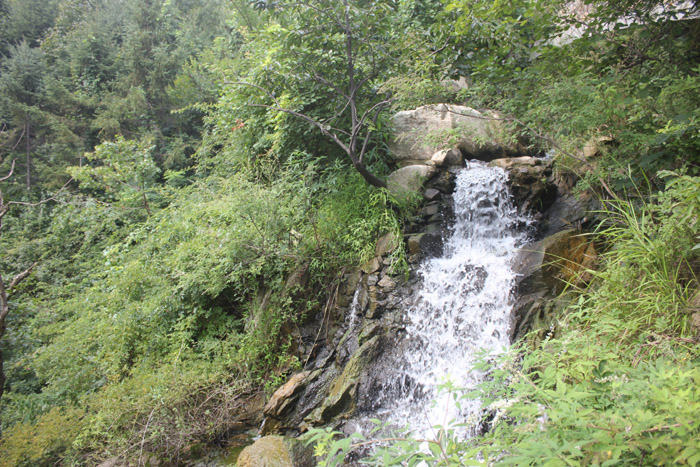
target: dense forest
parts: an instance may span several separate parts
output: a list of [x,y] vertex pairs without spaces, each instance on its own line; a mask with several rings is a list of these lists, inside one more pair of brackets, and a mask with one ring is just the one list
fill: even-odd
[[[438,449],[418,455],[419,443],[409,438],[381,448],[379,465],[424,461],[430,465],[623,465],[700,464],[700,65],[700,14],[697,1],[613,0],[351,0],[0,0],[0,466],[97,465],[106,460],[141,466],[144,450],[166,463],[179,464],[197,449],[226,441],[230,417],[250,394],[273,391],[304,363],[294,343],[295,328],[325,308],[344,273],[370,259],[381,234],[400,232],[419,202],[387,192],[385,179],[394,167],[388,152],[392,113],[425,104],[449,102],[498,111],[506,125],[536,152],[552,152],[557,172],[576,174],[578,192],[595,192],[604,206],[593,234],[607,248],[589,286],[572,286],[557,324],[547,338],[516,343],[478,395],[485,406],[508,399],[488,433],[465,442],[444,436]],[[336,463],[351,444],[329,432],[315,450]],[[592,141],[600,147],[596,159],[583,157]],[[288,279],[300,270],[309,278],[302,285]],[[453,89],[444,83],[458,78],[468,85]],[[406,268],[405,252],[398,250],[395,263]]]

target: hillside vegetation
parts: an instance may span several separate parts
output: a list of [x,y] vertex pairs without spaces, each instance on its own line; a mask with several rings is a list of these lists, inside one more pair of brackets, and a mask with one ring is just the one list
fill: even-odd
[[[377,237],[388,232],[399,234],[416,201],[393,198],[382,186],[393,165],[387,153],[391,112],[430,103],[451,102],[496,111],[534,152],[553,151],[558,174],[574,173],[579,191],[590,190],[603,201],[602,223],[592,235],[605,247],[601,266],[587,287],[570,286],[561,301],[559,318],[547,332],[537,330],[498,362],[485,355],[494,377],[475,395],[452,388],[456,397],[481,397],[490,431],[465,443],[443,432],[427,455],[410,436],[377,451],[374,465],[462,465],[496,463],[520,465],[645,465],[700,464],[700,377],[698,343],[700,332],[700,48],[698,2],[584,0],[576,7],[558,0],[383,0],[278,2],[255,0],[0,0],[0,277],[3,311],[0,338],[5,379],[1,400],[0,465],[96,465],[107,459],[142,465],[150,455],[175,465],[226,438],[250,398],[277,387],[309,357],[296,338],[299,326],[325,315],[344,272],[372,258]],[[352,448],[351,442],[326,435],[316,450],[337,465]],[[469,87],[451,91],[444,81],[462,77]],[[394,263],[407,264],[399,251]],[[593,144],[596,157],[584,157]]]

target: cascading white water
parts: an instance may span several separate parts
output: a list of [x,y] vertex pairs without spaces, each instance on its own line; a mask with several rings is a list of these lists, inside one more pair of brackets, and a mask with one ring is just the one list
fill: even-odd
[[[455,223],[445,244],[443,256],[425,261],[420,267],[421,287],[416,301],[407,311],[405,351],[394,375],[389,375],[386,390],[392,393],[390,397],[377,396],[387,401],[376,414],[401,426],[409,424],[416,435],[431,436],[431,426],[444,425],[455,419],[462,424],[479,410],[477,403],[458,412],[448,393],[438,391],[438,387],[449,380],[458,387],[474,387],[483,376],[472,367],[480,348],[498,352],[510,344],[512,293],[515,277],[511,264],[517,248],[525,239],[523,223],[511,201],[506,183],[508,175],[501,169],[474,162],[458,174],[454,196]],[[467,436],[474,433],[475,426],[463,432]]]

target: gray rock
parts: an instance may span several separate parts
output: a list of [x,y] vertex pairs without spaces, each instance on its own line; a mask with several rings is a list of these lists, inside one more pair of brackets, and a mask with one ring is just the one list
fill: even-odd
[[[369,304],[367,309],[366,316],[369,319],[376,319],[380,317],[382,312],[383,311],[379,305],[378,294],[377,286],[369,286],[368,288]],[[366,339],[362,340],[362,336],[358,336],[358,344],[362,345]]]
[[421,210],[421,216],[428,217],[432,216],[438,213],[439,207],[440,206],[437,203],[431,204],[424,206]]
[[332,383],[328,391],[328,395],[322,404],[307,417],[306,421],[312,425],[322,425],[337,417],[348,416],[353,413],[356,407],[357,390],[361,374],[368,364],[374,360],[380,348],[380,336],[375,336],[365,342],[352,356],[341,373]]
[[396,250],[401,244],[400,240],[392,231],[378,238],[375,250],[375,256],[381,257]]
[[501,121],[488,119],[492,116],[497,117],[494,113],[482,113],[470,107],[444,104],[438,104],[419,107],[415,109],[399,112],[393,118],[395,137],[388,147],[400,165],[405,166],[420,163],[427,165],[437,151],[459,148],[464,156],[469,159],[489,160],[510,155],[515,155],[521,152],[516,145],[511,142],[514,138],[506,135]]
[[453,92],[457,92],[469,89],[470,86],[469,83],[465,77],[461,76],[456,80],[452,79],[442,80],[440,83],[443,87],[449,91]]
[[388,178],[387,185],[389,191],[397,195],[402,195],[408,193],[418,193],[421,191],[424,181],[435,174],[436,168],[424,165],[410,165],[401,168],[391,173]]
[[452,149],[438,151],[431,157],[430,162],[438,167],[451,166],[460,166],[464,163],[464,159],[460,150],[456,148]]
[[613,138],[609,136],[605,135],[599,135],[590,139],[585,145],[583,151],[583,155],[585,159],[589,159],[597,157],[603,154],[607,150],[606,146],[611,146],[614,142]]
[[424,198],[429,201],[435,200],[436,198],[437,200],[440,195],[440,191],[436,189],[432,188],[429,188],[425,190],[424,194]]
[[514,261],[513,268],[516,273],[518,299],[514,307],[515,316],[514,337],[522,336],[529,330],[534,330],[542,323],[549,322],[553,317],[545,307],[563,291],[567,281],[577,286],[587,282],[593,277],[588,271],[597,268],[598,255],[595,244],[587,237],[574,229],[562,231],[526,246],[519,251]]
[[382,288],[386,290],[391,290],[395,288],[396,287],[396,283],[388,274],[381,279],[377,285]]
[[551,162],[531,157],[517,157],[492,160],[489,165],[501,167],[509,173],[508,183],[515,204],[521,212],[528,212],[532,213],[546,211],[556,199],[557,189],[551,178]]
[[442,238],[438,235],[427,233],[419,233],[421,234],[411,235],[408,239],[408,244],[409,254],[412,255],[420,254],[422,258],[434,257],[441,254],[443,245]]
[[521,157],[516,157],[508,158],[496,159],[490,162],[489,165],[492,166],[500,167],[506,170],[510,170],[514,167],[530,167],[539,166],[543,165],[544,160],[539,159],[529,156],[523,156]]
[[301,391],[306,386],[310,372],[306,371],[294,375],[282,386],[275,391],[263,409],[263,413],[267,416],[278,418],[284,415],[299,395]]
[[381,258],[379,257],[374,257],[369,261],[362,266],[361,269],[364,273],[369,274],[371,274],[379,270],[381,266]]
[[443,230],[442,226],[438,223],[430,223],[424,228],[425,233],[438,237],[441,237],[442,235]]
[[454,172],[449,170],[447,171],[441,171],[438,175],[434,177],[427,183],[427,187],[430,188],[436,189],[441,192],[447,194],[451,194],[454,190],[456,177]]

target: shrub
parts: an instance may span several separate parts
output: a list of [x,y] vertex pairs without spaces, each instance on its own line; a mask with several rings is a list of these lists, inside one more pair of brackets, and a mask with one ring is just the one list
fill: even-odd
[[84,425],[84,411],[71,407],[61,408],[57,407],[38,417],[35,423],[18,423],[3,433],[3,439],[0,445],[0,466],[7,467],[18,467],[51,466],[63,461],[66,455],[70,455],[73,450],[71,445]]

